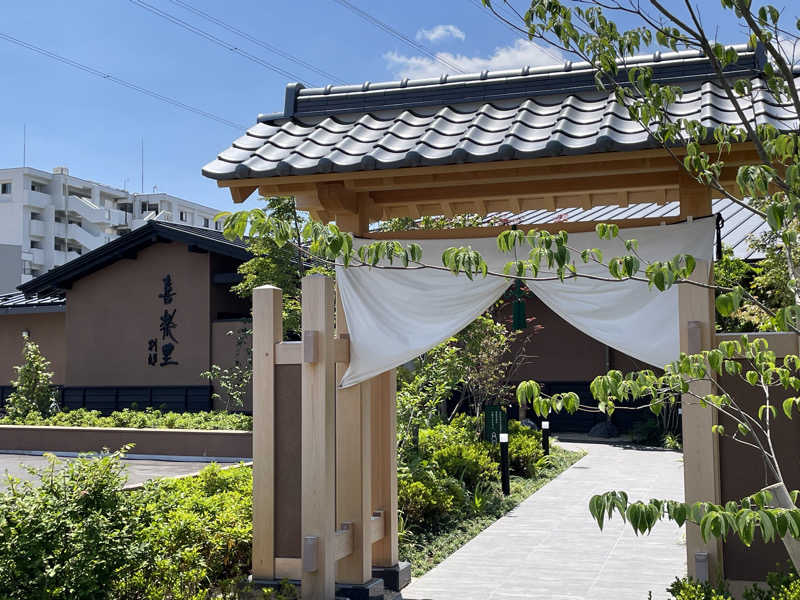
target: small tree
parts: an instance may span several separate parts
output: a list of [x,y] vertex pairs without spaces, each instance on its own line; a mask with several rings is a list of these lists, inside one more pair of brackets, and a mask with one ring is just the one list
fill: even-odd
[[24,337],[23,353],[24,365],[14,367],[18,378],[10,383],[15,390],[6,398],[6,414],[15,419],[23,419],[31,413],[35,412],[46,417],[58,412],[59,408],[52,387],[52,379],[53,373],[49,371],[50,363],[41,353],[37,344]]

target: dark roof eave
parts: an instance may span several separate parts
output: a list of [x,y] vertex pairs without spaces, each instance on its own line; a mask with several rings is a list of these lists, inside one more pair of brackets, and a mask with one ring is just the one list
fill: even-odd
[[69,288],[74,281],[114,263],[133,251],[137,251],[157,242],[171,241],[182,242],[211,252],[245,261],[252,257],[249,251],[241,244],[230,242],[223,242],[164,223],[153,221],[141,227],[52,270],[18,286],[17,289],[27,295],[39,295],[62,291]]
[[33,306],[5,307],[0,307],[0,316],[5,315],[22,315],[33,314],[56,313],[64,313],[66,310],[66,305],[65,304],[57,304]]

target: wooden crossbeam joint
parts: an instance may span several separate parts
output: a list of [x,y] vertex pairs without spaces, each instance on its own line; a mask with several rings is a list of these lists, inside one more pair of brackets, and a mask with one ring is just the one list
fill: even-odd
[[343,522],[339,530],[336,530],[334,538],[335,542],[335,560],[340,560],[352,554],[354,549],[354,543],[353,522]]
[[374,511],[370,520],[369,527],[369,532],[372,543],[374,543],[382,539],[385,535],[385,513],[382,509],[378,511]]
[[[307,352],[303,341],[286,341],[280,342],[275,345],[275,357],[274,361],[276,365],[301,364],[304,362],[317,362],[318,358],[318,343],[315,337],[318,332],[310,331],[306,331],[305,334],[309,343],[308,347],[312,349]],[[335,351],[335,362],[347,364],[350,360],[350,343],[348,334],[341,334],[335,341],[334,347]],[[310,358],[315,360],[306,360]]]

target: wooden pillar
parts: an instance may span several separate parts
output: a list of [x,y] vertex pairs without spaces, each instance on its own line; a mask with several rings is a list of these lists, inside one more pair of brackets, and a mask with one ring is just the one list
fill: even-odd
[[[336,578],[338,583],[355,584],[366,584],[372,577],[372,543],[369,525],[372,517],[371,456],[371,413],[370,381],[343,389],[336,389],[336,523],[350,523],[353,531],[353,553],[337,561]],[[346,338],[348,334],[347,325],[340,298],[337,293],[336,331],[339,338]],[[348,363],[336,363],[337,383],[347,370]]]
[[[682,418],[685,500],[690,503],[705,501],[720,503],[721,497],[718,437],[712,433],[712,426],[718,424],[718,413],[711,407],[702,407],[696,399],[684,394],[682,401]],[[680,347],[682,352],[695,353],[711,348],[715,343],[714,290],[683,284],[679,286],[679,309]],[[686,538],[688,574],[693,577],[697,576],[696,561],[706,553],[708,561],[708,575],[712,581],[723,576],[722,545],[715,537],[704,543],[697,525],[687,523]],[[711,382],[692,383],[691,391],[700,396],[715,392]],[[706,275],[711,266],[704,261],[697,261],[695,280],[706,282],[711,281]]]
[[253,292],[253,537],[252,558],[254,579],[275,579],[274,562],[275,557],[274,540],[275,435],[274,423],[275,415],[275,345],[282,340],[282,291],[278,288],[268,285],[255,288]]
[[398,564],[397,493],[397,451],[396,428],[396,370],[392,369],[371,380],[372,393],[372,508],[377,511],[384,511],[385,536],[373,544],[373,564],[378,567],[394,567]]
[[320,275],[310,275],[302,278],[302,328],[303,334],[302,395],[302,420],[301,529],[303,538],[302,551],[302,597],[307,600],[333,600],[335,593],[335,425],[335,352],[333,304],[334,300],[332,280]]

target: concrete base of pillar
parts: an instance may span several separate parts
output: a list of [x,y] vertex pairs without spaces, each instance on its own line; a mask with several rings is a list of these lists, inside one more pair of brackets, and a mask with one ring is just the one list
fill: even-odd
[[407,562],[401,562],[391,567],[377,567],[373,566],[372,573],[373,577],[383,580],[385,588],[389,590],[400,591],[410,583],[411,579],[411,565]]
[[384,600],[384,581],[381,579],[374,578],[363,584],[345,584],[337,583],[336,588],[336,594],[337,598],[347,598],[350,600],[373,600],[377,599]]

